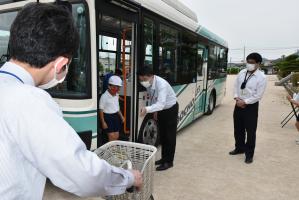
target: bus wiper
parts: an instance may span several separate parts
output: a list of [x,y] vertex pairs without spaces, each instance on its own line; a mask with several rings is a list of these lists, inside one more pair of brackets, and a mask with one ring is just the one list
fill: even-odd
[[0,59],[0,63],[5,63],[8,59],[9,61],[9,55],[7,54],[3,54]]

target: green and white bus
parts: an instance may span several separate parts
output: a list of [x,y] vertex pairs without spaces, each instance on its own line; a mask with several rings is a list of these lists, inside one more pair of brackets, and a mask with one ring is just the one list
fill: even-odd
[[[103,92],[103,83],[106,75],[118,69],[122,70],[124,85],[120,93],[121,98],[120,105],[126,119],[123,128],[122,139],[141,142],[149,144],[159,144],[159,135],[157,125],[150,113],[143,118],[139,117],[139,109],[148,103],[148,96],[143,88],[138,82],[137,69],[146,65],[152,67],[155,73],[168,81],[176,92],[179,104],[178,130],[182,129],[204,114],[211,114],[216,106],[220,104],[225,94],[227,58],[228,48],[225,41],[199,24],[196,14],[178,0],[69,0],[72,6],[72,13],[80,35],[80,46],[72,61],[67,79],[63,83],[48,91],[63,109],[65,119],[77,132],[89,148],[95,148],[103,143],[103,136],[99,119],[99,111],[98,106],[100,97]],[[0,54],[2,63],[9,57],[8,44],[10,27],[19,9],[33,0],[0,0]],[[54,0],[40,0],[41,3],[54,3]]]

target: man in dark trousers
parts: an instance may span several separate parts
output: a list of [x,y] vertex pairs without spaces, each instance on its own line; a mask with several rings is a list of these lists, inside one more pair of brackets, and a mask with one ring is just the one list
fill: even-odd
[[[263,72],[259,70],[260,65],[262,62],[262,56],[257,53],[252,53],[246,57],[246,62],[247,60],[246,69],[241,70],[238,75],[235,82],[234,89],[234,99],[236,103],[234,111],[234,126],[235,148],[233,151],[229,152],[230,155],[235,155],[245,153],[245,163],[249,164],[253,162],[254,151],[255,147],[256,139],[256,133],[258,118],[258,111],[259,103],[264,93],[266,86],[266,77]],[[247,139],[245,144],[246,132],[247,134]]]
[[148,67],[144,67],[138,71],[139,79],[141,84],[146,88],[148,93],[150,97],[150,105],[146,107],[141,108],[140,116],[144,116],[148,113],[154,113],[154,117],[158,122],[161,143],[162,149],[162,157],[160,160],[156,161],[156,165],[160,165],[155,169],[158,171],[166,170],[169,168],[173,167],[173,163],[175,151],[176,143],[177,119],[179,106],[178,105],[176,95],[174,91],[168,82],[162,78],[158,76],[154,75],[152,69]]

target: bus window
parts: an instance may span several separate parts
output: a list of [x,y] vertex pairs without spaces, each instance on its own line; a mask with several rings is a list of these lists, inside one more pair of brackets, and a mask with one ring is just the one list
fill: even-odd
[[227,50],[218,46],[210,46],[209,53],[209,59],[208,63],[209,73],[208,79],[213,79],[226,77],[227,61]]
[[159,75],[165,79],[172,85],[176,84],[177,82],[177,78],[178,74],[177,65],[178,55],[177,57],[178,36],[178,31],[172,28],[162,24],[160,24],[160,32],[159,63]]
[[193,83],[196,81],[196,73],[197,53],[197,43],[198,45],[197,37],[185,31],[182,31],[182,38],[180,47],[180,53],[181,51],[179,62],[179,66],[178,81],[180,84],[184,84]]
[[99,38],[99,46],[100,50],[115,51],[116,51],[117,47],[117,39],[113,37],[106,36],[100,35]]
[[111,72],[114,73],[116,65],[116,53],[106,52],[99,52],[99,57],[100,69],[101,67],[103,68],[99,70],[104,74],[100,74],[100,75],[104,75]]
[[72,4],[72,12],[74,19],[76,25],[80,36],[80,40],[79,47],[76,53],[73,57],[69,69],[68,75],[65,81],[57,86],[48,90],[53,97],[58,98],[90,98],[91,96],[90,67],[90,51],[88,38],[87,19],[88,14],[84,5],[85,4]]
[[204,49],[200,48],[197,50],[197,74],[198,76],[202,76],[203,75],[202,68],[203,70],[204,55]]
[[153,70],[153,54],[154,36],[154,24],[153,20],[152,20],[148,18],[144,18],[144,54],[145,55],[144,60],[144,65],[151,67]]
[[[132,44],[132,23],[130,22],[128,22],[122,19],[121,22],[121,58],[120,69],[124,70],[125,69],[126,74],[126,78],[127,80],[131,80],[132,76],[131,77],[132,67]],[[123,59],[123,54],[124,56],[124,62]]]
[[220,60],[219,73],[219,77],[221,78],[226,77],[227,69],[227,50],[223,48],[221,48],[220,53]]
[[99,71],[99,76],[102,77],[109,73],[114,73],[115,70],[117,65],[117,38],[108,36],[100,35],[99,36],[99,65],[98,63]]
[[208,66],[208,80],[214,79],[217,78],[216,72],[217,70],[216,66],[217,64],[217,47],[213,45],[212,44],[209,48]]
[[113,33],[119,30],[120,28],[120,19],[118,18],[113,17],[108,15],[102,14],[101,16],[100,14],[101,20],[101,28],[108,32],[112,32]]
[[7,12],[5,13],[0,13],[0,59],[1,57],[0,63],[1,65],[5,63],[3,62],[6,62],[9,56],[8,55],[8,45],[10,33],[10,29],[11,25],[17,14],[17,12]]

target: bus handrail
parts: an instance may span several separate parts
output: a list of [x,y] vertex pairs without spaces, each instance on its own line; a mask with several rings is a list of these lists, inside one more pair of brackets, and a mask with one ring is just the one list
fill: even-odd
[[[132,30],[129,28],[124,28],[122,34],[122,68],[123,77],[124,99],[124,114],[123,112],[124,118],[124,124],[123,129],[124,127],[124,132],[125,134],[129,134],[130,130],[128,129],[127,128],[127,90],[126,85],[127,87],[126,72],[126,62],[125,58],[126,52],[126,35],[127,31]],[[129,64],[131,65],[131,55],[129,59]],[[130,67],[132,67],[131,66],[127,66]]]

